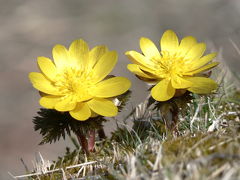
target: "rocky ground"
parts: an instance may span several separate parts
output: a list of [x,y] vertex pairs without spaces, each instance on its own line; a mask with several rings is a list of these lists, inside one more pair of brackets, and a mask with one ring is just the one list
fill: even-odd
[[[164,30],[168,29],[172,29],[177,32],[180,36],[192,35],[197,37],[200,41],[207,41],[218,49],[222,48],[223,56],[226,62],[235,73],[239,73],[240,64],[239,55],[228,39],[232,39],[236,44],[240,46],[240,26],[239,22],[240,10],[240,3],[236,0],[204,0],[200,1],[186,0],[151,0],[147,1],[141,0],[123,0],[119,1],[103,0],[99,1],[65,0],[38,1],[26,0],[22,1],[14,0],[9,1],[5,0],[0,0],[0,53],[1,57],[0,62],[0,137],[0,179],[11,179],[7,173],[9,171],[14,174],[20,174],[24,173],[24,169],[20,162],[21,156],[30,167],[31,161],[34,157],[35,153],[39,151],[47,158],[54,159],[65,150],[62,148],[69,144],[67,140],[51,145],[38,146],[41,137],[33,129],[32,119],[39,107],[38,102],[38,93],[31,86],[28,79],[28,73],[32,71],[37,71],[36,56],[46,56],[51,57],[51,50],[54,45],[58,43],[68,46],[71,41],[78,38],[82,38],[88,42],[92,47],[98,44],[104,44],[113,50],[117,50],[119,54],[119,61],[114,73],[118,75],[129,77],[133,82],[132,92],[133,106],[144,99],[146,87],[141,83],[131,74],[126,69],[127,59],[124,55],[124,52],[131,49],[139,49],[138,41],[141,36],[145,36],[152,39],[157,43]],[[108,131],[112,130],[108,127]]]

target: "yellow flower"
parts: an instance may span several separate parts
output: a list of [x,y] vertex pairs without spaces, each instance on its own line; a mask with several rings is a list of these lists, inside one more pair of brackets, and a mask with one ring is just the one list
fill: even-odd
[[106,46],[97,46],[90,50],[87,43],[82,40],[74,40],[68,49],[61,45],[56,45],[52,51],[54,62],[45,57],[38,57],[38,65],[42,73],[32,72],[29,75],[30,80],[35,88],[39,90],[42,96],[40,100],[40,105],[46,108],[53,109],[64,112],[68,111],[72,117],[78,120],[87,120],[89,117],[99,115],[110,117],[117,115],[118,109],[112,101],[114,97],[124,93],[130,88],[131,84],[127,78],[121,77],[115,77],[109,78],[107,77],[114,67],[117,61],[117,53],[114,51],[109,51]]
[[177,35],[171,30],[167,30],[163,35],[160,41],[161,51],[159,51],[155,45],[150,39],[143,37],[140,40],[140,47],[143,53],[143,55],[135,51],[130,51],[126,52],[127,57],[135,64],[129,64],[128,69],[142,79],[146,81],[155,81],[157,84],[151,89],[151,94],[154,99],[158,101],[165,101],[171,99],[175,95],[179,94],[179,92],[183,92],[187,90],[194,93],[201,94],[205,94],[210,93],[217,88],[217,83],[211,79],[204,77],[201,73],[210,69],[218,65],[218,62],[209,63],[212,59],[216,57],[216,53],[214,53],[203,56],[206,47],[206,43],[198,43],[194,37],[188,36],[182,39],[180,43],[179,43]]

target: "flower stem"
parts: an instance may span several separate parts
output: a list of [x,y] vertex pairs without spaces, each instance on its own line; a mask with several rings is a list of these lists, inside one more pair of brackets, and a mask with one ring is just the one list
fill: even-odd
[[178,123],[179,121],[178,116],[179,110],[175,103],[168,103],[166,102],[162,104],[160,108],[160,109],[164,122],[167,132],[169,130],[172,135],[178,135]]
[[89,154],[88,145],[88,143],[86,137],[82,132],[80,129],[76,134],[79,142],[83,150],[86,154]]
[[94,152],[95,140],[95,130],[91,130],[89,131],[88,146],[88,151],[93,152]]

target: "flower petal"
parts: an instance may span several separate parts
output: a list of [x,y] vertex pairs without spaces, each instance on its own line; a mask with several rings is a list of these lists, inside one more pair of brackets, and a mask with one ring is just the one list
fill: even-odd
[[211,69],[219,64],[219,62],[215,62],[211,63],[207,65],[193,71],[191,71],[183,74],[189,75],[192,75],[200,73],[208,70]]
[[105,99],[99,98],[95,98],[87,102],[88,106],[89,104],[90,109],[97,113],[97,114],[108,117],[116,116],[118,112],[118,108],[114,105],[112,101]]
[[186,37],[185,37],[181,40],[178,51],[181,55],[181,56],[185,56],[188,51],[196,44],[197,44],[197,40],[193,37],[192,36],[188,36]]
[[31,72],[30,74],[29,72],[29,78],[32,83],[34,88],[38,89],[38,90],[47,94],[56,95],[61,95],[61,94],[51,83],[43,74],[35,72]]
[[152,79],[156,79],[152,76],[147,74],[140,69],[139,65],[135,64],[128,64],[127,66],[128,70],[137,75],[141,77]]
[[68,51],[64,46],[57,44],[59,45],[54,46],[52,53],[53,55],[54,62],[57,68],[61,68],[59,69],[66,67],[64,66],[68,66],[68,62],[69,58]]
[[131,84],[131,83],[127,78],[121,77],[115,77],[99,82],[92,91],[93,95],[93,96],[97,97],[101,97],[103,98],[108,97],[112,97],[117,96],[124,93],[125,92],[130,88]]
[[215,58],[217,54],[216,53],[212,53],[210,54],[209,54],[205,56],[203,56],[203,57],[192,62],[190,68],[191,70],[195,70],[203,66],[208,63],[213,59]]
[[150,39],[143,37],[140,40],[140,47],[144,55],[150,58],[150,59],[153,58],[161,58],[161,56],[159,52],[159,51],[155,45]]
[[184,59],[189,60],[190,60],[191,63],[193,61],[191,60],[199,59],[204,53],[206,49],[206,44],[204,43],[198,43],[194,45],[186,55],[184,58]]
[[125,54],[132,62],[137,64],[140,65],[144,66],[150,69],[155,69],[154,66],[155,68],[155,63],[150,60],[150,59],[135,51],[127,51]]
[[180,77],[176,75],[177,76],[175,76],[171,79],[171,83],[174,88],[177,89],[183,89],[188,88],[192,86],[192,82],[189,81],[184,78]]
[[98,46],[94,47],[90,52],[89,55],[89,59],[88,66],[90,69],[94,67],[98,60],[107,52],[108,52],[108,48],[105,46]]
[[161,51],[165,52],[169,52],[170,54],[174,54],[178,49],[179,44],[177,35],[176,35],[174,31],[170,30],[166,30],[168,31],[165,31],[160,41]]
[[201,77],[188,77],[187,80],[192,82],[193,84],[193,86],[189,88],[188,87],[188,91],[190,91],[194,93],[201,94],[207,94],[212,92],[212,91],[217,89],[218,85],[215,81],[209,78]]
[[174,96],[175,92],[175,90],[173,87],[172,88],[171,81],[167,79],[164,79],[162,80],[156,85],[152,88],[151,93],[152,96],[155,100],[160,101],[166,101],[170,99]]
[[83,121],[88,119],[91,115],[91,111],[88,105],[86,104],[88,103],[78,103],[75,109],[69,112],[71,116],[77,120]]
[[55,105],[60,101],[61,97],[57,96],[51,96],[47,95],[47,96],[42,97],[39,102],[41,106],[42,106],[49,109],[54,109]]
[[117,56],[118,58],[117,52],[113,51],[108,51],[110,52],[105,53],[96,64],[94,68],[93,69],[94,74],[95,78],[95,81],[98,82],[105,78],[112,70],[114,67],[117,61]]
[[49,58],[43,57],[38,57],[38,65],[40,69],[45,76],[51,80],[54,80],[56,76],[57,72],[57,70],[54,64]]
[[73,110],[76,106],[76,101],[72,99],[74,98],[72,96],[68,96],[66,97],[62,97],[60,101],[55,105],[55,109],[58,111],[69,111]]
[[85,68],[88,61],[89,55],[89,49],[88,45],[84,40],[80,39],[72,42],[69,48],[70,59],[68,60],[72,61],[70,63],[74,66],[82,66],[80,67]]

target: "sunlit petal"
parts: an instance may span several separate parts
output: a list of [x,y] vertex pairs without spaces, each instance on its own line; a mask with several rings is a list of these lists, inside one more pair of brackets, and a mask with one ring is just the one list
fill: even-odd
[[161,58],[161,56],[159,52],[159,51],[155,45],[150,39],[143,37],[140,40],[140,47],[144,55],[150,58],[150,59],[153,58]]
[[217,89],[218,85],[215,81],[209,78],[201,77],[188,77],[187,80],[193,82],[193,86],[189,88],[188,87],[188,91],[190,91],[194,93],[201,94],[207,94],[212,92]]
[[178,38],[175,32],[171,30],[166,30],[168,31],[165,31],[160,41],[161,51],[164,52],[169,52],[171,54],[175,54],[173,53],[177,52],[179,44],[178,39]]
[[54,64],[49,58],[43,57],[38,57],[38,65],[43,74],[51,80],[54,80],[56,76],[57,72],[56,66]]
[[57,68],[61,68],[60,69],[65,67],[69,65],[68,63],[69,57],[68,51],[64,46],[60,45],[56,45],[56,47],[55,45],[52,52],[53,56],[54,62]]
[[140,69],[139,65],[135,64],[128,64],[127,66],[128,70],[137,75],[142,77],[151,79],[155,77],[152,76],[147,74]]
[[178,51],[181,55],[181,56],[185,56],[194,45],[197,44],[197,40],[195,38],[191,36],[186,36],[188,37],[185,37],[181,40]]
[[108,52],[108,48],[105,46],[98,46],[94,47],[90,52],[89,55],[88,68],[90,68],[90,69],[94,67],[98,60],[100,60],[101,57],[107,52]]
[[54,109],[55,105],[60,101],[61,97],[57,96],[52,96],[46,95],[48,96],[43,96],[40,100],[39,102],[41,106],[42,106],[49,109]]
[[217,54],[216,53],[213,53],[209,54],[205,56],[201,57],[203,58],[198,59],[193,62],[192,63],[190,67],[190,68],[192,71],[197,69],[200,68],[205,65],[211,61],[215,58]]
[[67,96],[69,97],[62,97],[60,101],[57,103],[56,102],[55,109],[58,111],[69,111],[73,110],[76,106],[76,101],[74,100],[72,96]]
[[214,62],[212,63],[211,63],[207,65],[193,71],[191,71],[187,73],[184,74],[188,75],[192,75],[197,74],[202,72],[207,71],[213,68],[219,64],[219,62]]
[[121,77],[114,77],[109,79],[108,79],[98,83],[92,91],[92,94],[96,97],[100,97],[105,98],[117,96],[124,93],[130,88],[131,84],[131,83],[127,78]]
[[35,72],[31,72],[29,75],[29,78],[32,83],[34,88],[38,89],[38,90],[43,92],[47,94],[56,95],[61,95],[61,94],[52,84],[43,74]]
[[95,112],[100,115],[109,117],[116,116],[118,112],[118,108],[114,105],[112,101],[105,99],[99,98],[95,98],[87,102],[88,106],[89,104],[90,109],[94,111]]
[[151,93],[152,96],[155,100],[160,101],[165,101],[170,99],[174,96],[175,92],[175,89],[172,87],[171,82],[171,81],[167,79],[164,79],[160,81],[157,85],[152,88]]
[[112,70],[114,67],[117,61],[117,52],[113,51],[108,51],[110,52],[105,53],[96,64],[94,68],[93,69],[94,75],[95,77],[95,81],[98,82],[105,78]]
[[189,81],[184,78],[180,77],[176,75],[177,76],[173,76],[175,77],[171,79],[171,83],[173,87],[173,88],[178,89],[183,89],[191,87],[193,83]]
[[72,42],[69,48],[70,62],[73,66],[76,65],[81,66],[82,68],[86,67],[86,65],[88,61],[89,55],[89,49],[88,45],[84,40],[80,39]]
[[150,59],[135,51],[129,51],[124,54],[132,61],[132,62],[146,67],[150,69],[155,69],[155,63],[150,60]]
[[206,44],[204,43],[197,43],[199,44],[195,44],[186,55],[184,58],[187,60],[192,60],[199,59],[204,53],[206,49]]
[[70,115],[77,120],[83,121],[88,119],[91,115],[91,111],[88,105],[86,104],[88,103],[78,103],[74,110],[72,110],[70,111]]

